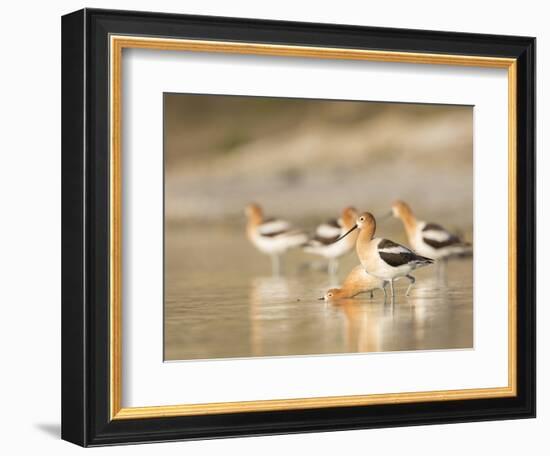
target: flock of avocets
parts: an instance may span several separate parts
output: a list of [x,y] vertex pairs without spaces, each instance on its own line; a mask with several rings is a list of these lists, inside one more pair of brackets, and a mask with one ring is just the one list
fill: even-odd
[[355,248],[360,262],[346,277],[341,288],[330,288],[320,300],[334,300],[354,297],[361,293],[370,292],[372,298],[373,290],[382,289],[386,300],[386,287],[389,282],[392,301],[394,297],[394,279],[407,278],[410,282],[406,292],[407,297],[416,281],[411,272],[420,267],[426,266],[437,261],[445,263],[449,257],[471,253],[472,246],[437,224],[418,220],[408,205],[402,201],[397,201],[392,204],[391,212],[384,217],[394,216],[402,221],[411,249],[387,239],[374,237],[376,229],[376,219],[370,212],[359,213],[354,207],[346,207],[339,218],[328,221],[318,226],[313,236],[308,235],[305,231],[294,228],[288,221],[265,217],[259,204],[249,204],[246,208],[246,214],[248,219],[246,231],[248,239],[260,251],[271,256],[273,271],[277,276],[280,272],[280,256],[291,248],[300,248],[307,252],[326,258],[329,262],[329,274],[334,275],[337,269],[338,259]]

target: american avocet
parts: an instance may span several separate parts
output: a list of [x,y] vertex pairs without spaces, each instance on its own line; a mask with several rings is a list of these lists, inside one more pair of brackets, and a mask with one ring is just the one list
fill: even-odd
[[352,269],[343,282],[341,288],[330,288],[320,300],[333,301],[333,300],[353,298],[359,294],[366,292],[369,292],[372,299],[374,289],[382,289],[386,296],[385,284],[386,286],[386,281],[367,273],[362,265],[358,265]]
[[376,222],[374,216],[370,213],[366,212],[359,215],[356,225],[343,235],[340,239],[344,238],[356,229],[360,229],[356,244],[356,250],[360,261],[362,265],[369,274],[379,278],[390,282],[390,287],[392,299],[394,295],[394,290],[393,283],[396,278],[405,277],[409,279],[410,283],[406,293],[408,295],[416,279],[409,273],[417,268],[431,264],[434,260],[419,255],[407,248],[390,240],[373,237],[376,230]]
[[392,215],[402,221],[410,245],[414,251],[421,255],[429,257],[437,260],[442,259],[446,259],[451,256],[463,254],[471,252],[472,245],[464,242],[457,236],[451,233],[438,224],[417,220],[410,207],[404,201],[395,201],[392,206]]
[[262,208],[256,204],[248,204],[245,211],[248,218],[246,230],[247,236],[254,246],[263,253],[270,255],[272,260],[273,273],[278,275],[280,271],[280,255],[292,248],[303,245],[308,239],[307,233],[293,228],[291,224],[287,221],[273,218],[264,218]]
[[343,242],[336,242],[341,235],[345,233],[354,226],[357,216],[357,210],[352,207],[345,207],[339,219],[333,219],[319,225],[316,229],[314,237],[309,240],[304,246],[304,251],[321,256],[329,260],[329,274],[335,275],[338,265],[338,258],[348,253],[354,248],[357,237],[355,233]]

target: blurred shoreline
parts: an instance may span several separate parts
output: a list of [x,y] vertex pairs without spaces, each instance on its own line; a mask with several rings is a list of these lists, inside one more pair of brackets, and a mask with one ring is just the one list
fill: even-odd
[[420,219],[437,221],[467,230],[472,227],[473,201],[473,112],[472,107],[262,98],[182,95],[173,94],[166,97],[165,215],[167,223],[188,221],[215,223],[240,218],[244,206],[253,200],[264,206],[266,214],[291,218],[300,223],[337,216],[343,207],[350,205],[379,214],[387,212],[394,199],[407,200]]

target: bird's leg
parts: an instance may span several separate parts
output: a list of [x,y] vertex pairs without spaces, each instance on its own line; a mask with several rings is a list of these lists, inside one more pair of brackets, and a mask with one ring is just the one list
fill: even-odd
[[394,278],[390,279],[390,286],[391,298],[392,310],[394,305],[395,300],[394,295],[395,297],[394,290]]
[[410,283],[408,287],[406,292],[406,296],[409,296],[409,294],[412,288],[415,283],[416,280],[415,277],[409,274],[405,276],[409,279]]
[[384,293],[384,303],[386,302],[387,298],[387,290],[386,292],[387,281],[384,281],[384,285],[383,285],[382,289]]
[[271,254],[272,264],[272,270],[273,276],[279,276],[280,274],[280,258],[278,254],[273,254],[272,256]]
[[374,295],[374,293],[372,289],[371,291],[370,289],[369,294],[370,299],[373,299]]
[[333,258],[332,257],[329,261],[328,270],[329,268],[329,274],[330,276],[334,276],[336,274],[338,266],[337,259]]
[[447,263],[448,259],[444,258],[437,261],[437,269],[438,277],[441,282],[445,282],[446,281],[447,269]]

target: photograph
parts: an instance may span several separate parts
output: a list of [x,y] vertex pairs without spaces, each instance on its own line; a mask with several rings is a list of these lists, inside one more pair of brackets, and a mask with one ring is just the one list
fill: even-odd
[[164,361],[208,360],[234,358],[330,355],[438,350],[474,349],[473,252],[473,106],[206,94],[164,93]]

